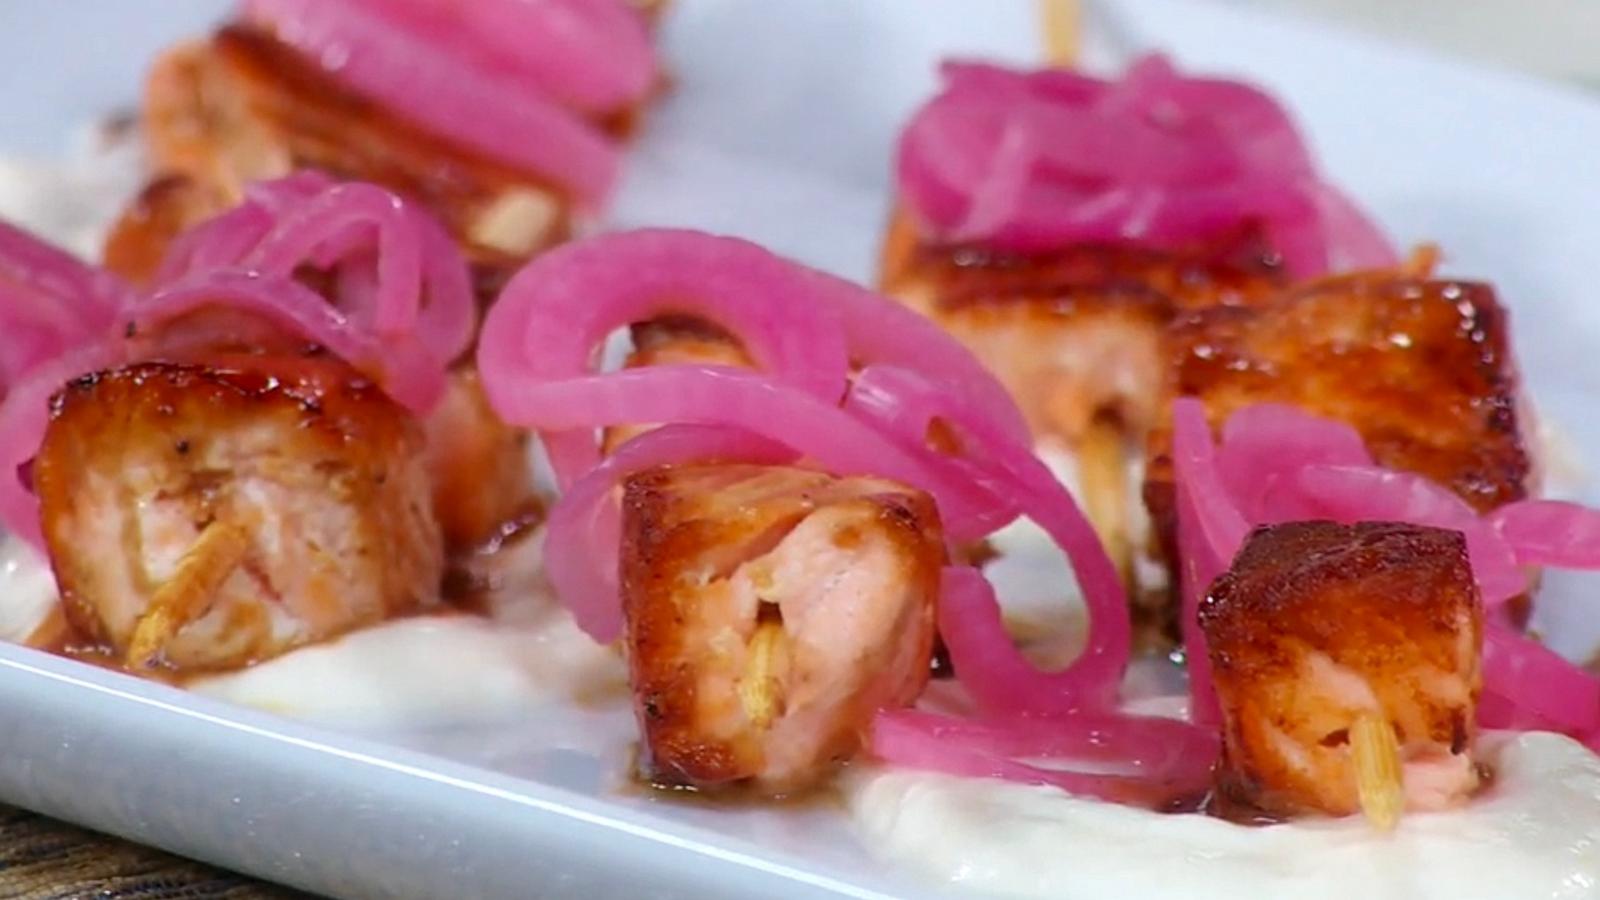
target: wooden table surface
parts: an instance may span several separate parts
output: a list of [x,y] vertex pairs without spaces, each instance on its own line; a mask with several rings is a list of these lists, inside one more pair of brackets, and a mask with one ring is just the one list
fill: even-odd
[[225,900],[305,900],[310,896],[63,823],[9,806],[0,805],[0,900],[88,900],[199,900],[216,897]]

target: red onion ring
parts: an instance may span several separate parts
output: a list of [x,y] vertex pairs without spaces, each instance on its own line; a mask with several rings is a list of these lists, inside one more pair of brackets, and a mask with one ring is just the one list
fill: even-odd
[[391,0],[375,3],[383,13],[460,59],[468,60],[530,92],[546,95],[565,106],[589,114],[613,113],[643,98],[655,84],[656,62],[642,16],[619,0],[493,0],[467,3],[459,0]]
[[[757,365],[789,383],[833,404],[844,393],[847,353],[832,308],[816,299],[820,288],[800,267],[745,241],[674,230],[650,229],[597,237],[559,247],[533,260],[511,279],[486,318],[477,359],[488,397],[502,417],[541,429],[558,481],[565,487],[600,459],[593,432],[556,433],[546,415],[568,412],[540,407],[549,387],[596,370],[595,347],[616,328],[671,313],[699,316],[735,334]],[[665,421],[659,415],[641,421]],[[586,429],[600,423],[580,422]]]
[[552,509],[547,527],[544,557],[547,575],[557,595],[583,631],[599,643],[609,643],[622,635],[623,619],[619,601],[618,558],[621,530],[616,488],[623,479],[656,466],[706,462],[736,462],[772,465],[792,463],[798,454],[780,444],[737,429],[684,425],[666,425],[630,440],[573,485]]
[[476,318],[467,264],[440,224],[394,193],[366,183],[339,184],[296,206],[283,211],[276,224],[239,263],[246,269],[288,277],[308,258],[326,269],[341,259],[370,248],[376,255],[376,282],[370,309],[349,309],[353,318],[368,319],[367,327],[384,339],[414,332],[442,363],[449,363],[470,345]]
[[1593,734],[1600,728],[1600,680],[1539,643],[1499,625],[1489,624],[1485,629],[1482,663],[1485,695],[1496,699],[1478,712],[1480,724],[1492,728],[1542,727],[1578,736]]
[[[967,399],[915,373],[892,366],[872,365],[858,373],[845,407],[897,437],[905,447],[918,449],[934,468],[941,461],[959,466],[969,480],[1006,501],[989,522],[991,531],[1005,524],[1014,510],[1034,520],[1069,557],[1091,618],[1088,644],[1078,658],[1058,673],[1041,673],[1023,658],[1005,632],[992,590],[975,570],[958,568],[946,570],[940,612],[941,629],[959,677],[984,704],[1002,709],[1050,711],[1112,701],[1127,666],[1132,635],[1127,600],[1117,573],[1101,542],[1070,494],[1029,448],[1006,437],[993,417],[972,408]],[[953,458],[928,448],[926,435],[937,421],[954,430],[962,451]]]
[[[663,365],[531,385],[513,393],[503,382],[499,400],[491,388],[491,403],[503,420],[542,431],[558,431],[661,422],[734,427],[789,446],[825,469],[839,475],[876,475],[926,490],[935,498],[946,525],[988,517],[995,500],[987,491],[928,466],[921,457],[839,407],[784,382],[739,367]],[[480,359],[480,370],[487,388],[493,375]]]
[[[317,293],[289,278],[234,270],[219,270],[188,277],[158,290],[153,296],[130,306],[124,315],[126,333],[137,343],[145,335],[158,334],[158,326],[206,308],[223,307],[251,313],[328,350],[371,377],[396,401],[419,415],[426,414],[444,393],[445,377],[443,366],[428,348],[411,335],[376,335],[361,329]],[[170,347],[159,342],[145,348],[158,353]]]
[[165,253],[155,279],[158,284],[170,282],[194,272],[236,265],[270,232],[275,222],[289,210],[309,201],[338,183],[333,179],[315,170],[300,170],[280,178],[246,185],[244,202],[189,229],[176,237]]
[[454,360],[471,344],[476,317],[476,305],[465,260],[441,226],[414,205],[373,184],[337,182],[318,172],[299,172],[281,179],[252,185],[243,204],[182,234],[164,259],[158,283],[170,283],[221,269],[243,270],[288,280],[305,264],[337,272],[333,301],[358,330],[371,332],[386,345],[421,341],[443,366]]
[[[500,413],[531,425],[542,416],[532,399],[544,382],[573,378],[595,370],[594,347],[616,328],[670,313],[703,317],[733,333],[761,369],[832,404],[843,395],[848,363],[889,362],[916,369],[990,407],[1006,433],[1018,437],[1028,434],[1022,416],[1002,386],[954,339],[914,313],[863,288],[790,262],[746,241],[683,230],[647,229],[598,237],[557,248],[532,261],[512,279],[487,317],[477,359],[490,399]],[[594,435],[584,432],[543,435],[559,482],[566,486],[600,457]]]
[[[322,0],[244,0],[241,6],[244,16],[271,25],[277,37],[320,65],[351,88],[432,131],[507,164],[539,174],[558,183],[589,207],[599,207],[612,190],[618,167],[618,150],[599,130],[551,100],[437,44],[431,35],[417,33],[389,18],[389,6],[361,0],[333,3]],[[524,51],[536,54],[542,49],[528,46]]]
[[[1217,745],[1215,735],[1177,721],[1112,714],[1035,719],[1013,718],[984,721],[961,720],[915,710],[881,711],[873,721],[869,744],[873,754],[891,764],[967,777],[997,778],[1031,784],[1052,785],[1076,795],[1141,805],[1161,806],[1176,798],[1201,792],[1208,786]],[[1022,762],[1020,758],[1049,759],[1052,763],[1124,760],[1134,772],[1103,774],[1043,767]]]
[[1199,606],[1212,582],[1227,569],[1250,528],[1223,486],[1203,405],[1193,398],[1178,398],[1172,405],[1172,454],[1177,493],[1178,535],[1180,564],[1181,630],[1189,680],[1191,717],[1196,723],[1209,724],[1219,721],[1219,710],[1212,683],[1210,660],[1205,639],[1198,620]]
[[1600,569],[1600,511],[1569,502],[1548,500],[1526,500],[1505,505],[1487,515],[1488,524],[1514,552],[1516,563],[1526,566],[1548,566],[1573,569]]
[[21,229],[0,220],[0,397],[31,368],[59,355],[85,340],[109,328],[119,309],[129,301],[133,291],[112,274],[87,265]]
[[1104,81],[1069,72],[1010,72],[990,66],[946,64],[943,91],[918,111],[901,135],[897,159],[900,192],[917,221],[934,240],[1032,252],[1083,242],[1132,241],[1161,247],[1205,238],[1249,220],[1261,221],[1292,274],[1306,278],[1336,268],[1392,266],[1396,257],[1378,230],[1337,190],[1318,179],[1309,154],[1286,112],[1265,93],[1242,83],[1181,77],[1163,57],[1151,56],[1137,61],[1119,81]]

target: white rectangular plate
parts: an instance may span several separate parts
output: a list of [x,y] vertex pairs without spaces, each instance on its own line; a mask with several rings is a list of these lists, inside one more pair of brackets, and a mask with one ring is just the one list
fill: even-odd
[[[402,732],[316,728],[11,646],[0,646],[0,799],[323,894],[374,897],[926,895],[937,887],[872,862],[840,810],[826,806],[744,809],[672,803],[627,787],[624,772],[632,733],[625,717],[557,707],[511,722]],[[1600,137],[1600,106],[1564,89],[1239,10],[1187,0],[1132,0],[1096,10],[1091,61],[1125,60],[1131,52],[1163,46],[1186,65],[1260,79],[1296,109],[1327,168],[1403,242],[1438,241],[1453,273],[1494,280],[1513,312],[1522,363],[1543,411],[1570,432],[1583,458],[1600,461],[1600,418],[1587,415],[1589,398],[1600,395],[1600,315],[1594,261],[1600,242],[1600,185],[1592,165]],[[688,225],[754,238],[778,251],[857,279],[869,279],[887,207],[891,145],[898,123],[935,85],[935,60],[952,52],[1030,63],[1039,44],[1030,0],[806,0],[679,0],[663,40],[677,82],[635,152],[614,225]],[[223,5],[213,0],[133,4],[118,0],[0,6],[0,93],[6,112],[0,152],[45,157],[64,152],[68,132],[94,116],[132,104],[143,68],[165,42],[198,31]],[[1543,627],[1559,648],[1574,654],[1592,649],[1597,628],[1578,615],[1592,581],[1557,575],[1543,597]],[[449,658],[416,660],[448,679]]]

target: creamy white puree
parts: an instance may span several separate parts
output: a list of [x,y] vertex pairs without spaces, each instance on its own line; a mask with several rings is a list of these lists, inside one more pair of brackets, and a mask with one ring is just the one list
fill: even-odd
[[1360,817],[1249,828],[1201,815],[1168,815],[1072,797],[1052,788],[902,771],[884,771],[855,775],[846,786],[849,806],[866,846],[884,859],[917,867],[943,881],[994,895],[1084,900],[1159,897],[1230,900],[1243,897],[1326,898],[1342,900],[1593,897],[1600,886],[1600,758],[1572,740],[1548,733],[1486,736],[1481,745],[1498,776],[1489,791],[1462,810],[1405,816],[1393,834],[1377,834]]
[[626,696],[626,673],[619,654],[584,637],[563,609],[549,608],[532,621],[511,623],[467,615],[424,616],[393,621],[356,632],[330,643],[304,648],[244,670],[192,682],[187,686],[198,693],[296,718],[373,727],[418,727],[462,722],[493,721],[552,702],[577,702]]
[[49,567],[31,547],[14,536],[0,534],[0,640],[13,643],[30,644],[55,611],[59,602],[53,574]]

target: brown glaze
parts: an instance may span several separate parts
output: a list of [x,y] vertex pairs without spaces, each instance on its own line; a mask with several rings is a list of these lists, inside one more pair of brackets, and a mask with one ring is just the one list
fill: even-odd
[[235,529],[245,542],[219,584],[182,600],[194,613],[164,646],[160,662],[187,671],[238,667],[417,607],[435,598],[442,572],[441,540],[430,502],[421,431],[414,419],[348,366],[325,358],[215,355],[207,364],[144,363],[78,378],[59,392],[32,472],[51,560],[71,624],[94,642],[122,652],[157,591],[179,582],[183,559],[215,525]]
[[1375,712],[1393,725],[1400,748],[1410,808],[1436,808],[1461,800],[1477,786],[1477,770],[1471,758],[1481,673],[1482,610],[1461,534],[1410,524],[1302,522],[1257,528],[1228,571],[1214,583],[1199,610],[1223,717],[1224,756],[1218,771],[1218,797],[1223,808],[1250,808],[1273,816],[1317,812],[1345,815],[1360,808],[1347,732],[1358,715]]
[[[765,794],[789,793],[816,782],[855,751],[875,709],[913,701],[929,677],[938,575],[945,558],[936,510],[928,495],[880,479],[834,477],[805,469],[743,465],[700,465],[646,471],[625,483],[621,583],[627,622],[627,647],[636,713],[646,745],[645,775],[655,783],[713,789],[743,785]],[[775,701],[770,721],[758,721],[741,700],[740,685],[753,666],[753,639],[761,627],[779,627],[784,635],[772,669]]]
[[890,226],[881,261],[881,285],[885,292],[934,319],[964,343],[1011,391],[1037,435],[1053,435],[1073,445],[1097,418],[1109,415],[1140,439],[1153,420],[1162,364],[1160,338],[1163,325],[1185,309],[1255,304],[1280,288],[1284,280],[1258,229],[1250,228],[1168,252],[1115,244],[1081,244],[1037,254],[1001,253],[974,246],[935,245],[921,240],[909,216],[902,210]]
[[[1490,287],[1479,283],[1405,278],[1379,273],[1369,278],[1346,277],[1292,292],[1268,304],[1193,311],[1179,318],[1168,331],[1168,369],[1160,409],[1168,409],[1173,396],[1199,397],[1215,430],[1240,408],[1257,403],[1287,403],[1355,426],[1379,464],[1424,475],[1450,488],[1480,511],[1527,497],[1532,467],[1519,416],[1519,395],[1503,311]],[[1162,420],[1151,433],[1144,496],[1163,546],[1169,548],[1176,528],[1169,423]]]

